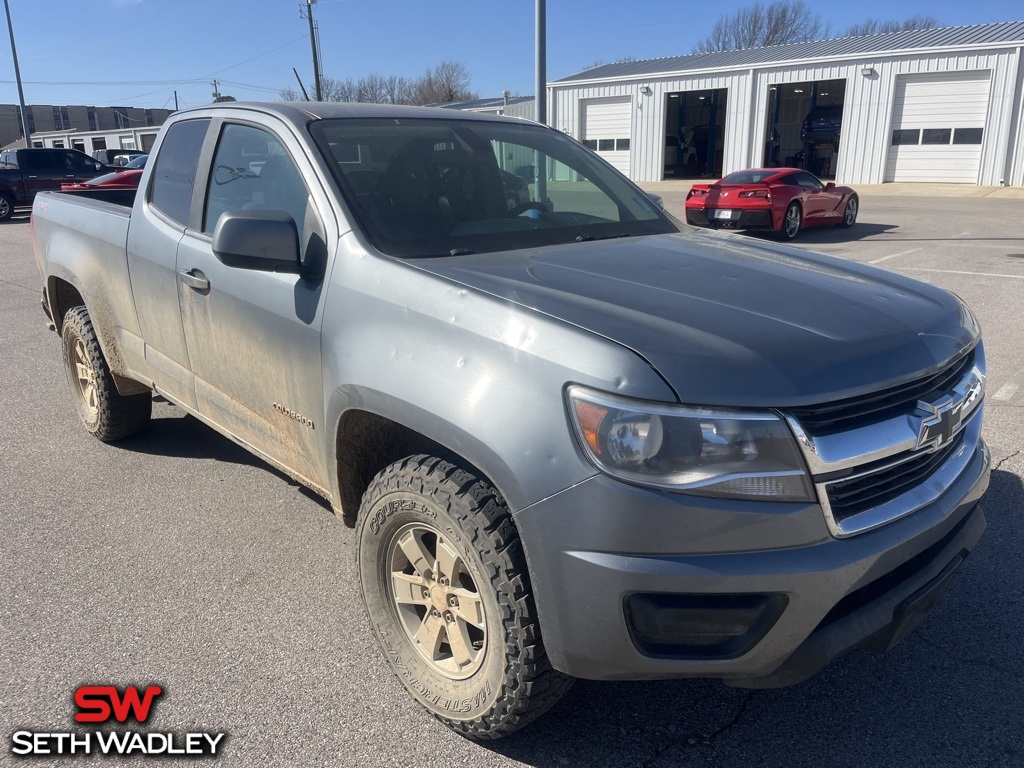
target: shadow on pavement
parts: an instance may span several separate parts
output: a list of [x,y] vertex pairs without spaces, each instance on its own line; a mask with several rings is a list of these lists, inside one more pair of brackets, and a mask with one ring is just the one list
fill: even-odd
[[[222,462],[265,469],[296,488],[303,494],[333,514],[330,504],[326,500],[236,443],[189,415],[175,409],[171,415],[160,417],[154,411],[154,417],[145,431],[137,436],[117,443],[118,448],[140,453],[184,459],[210,459]],[[158,402],[166,402],[159,398],[154,404]]]
[[[900,225],[892,224],[858,223],[847,229],[830,226],[814,227],[802,230],[790,244],[795,245],[822,243],[842,243],[861,240],[887,234],[894,234],[900,229]],[[765,231],[752,230],[740,232],[756,238],[769,241],[777,240],[773,234]]]
[[1019,651],[1024,590],[1024,574],[1019,555],[1024,548],[1020,512],[1024,504],[1024,488],[1018,475],[996,470],[983,504],[990,527],[934,613],[897,647],[883,657],[860,650],[841,658],[813,679],[792,688],[756,691],[730,689],[717,681],[695,680],[624,683],[579,682],[550,714],[510,737],[484,746],[500,755],[535,766],[670,766],[698,764],[721,766],[905,766],[1022,765],[1020,680],[1024,678],[1024,662]]

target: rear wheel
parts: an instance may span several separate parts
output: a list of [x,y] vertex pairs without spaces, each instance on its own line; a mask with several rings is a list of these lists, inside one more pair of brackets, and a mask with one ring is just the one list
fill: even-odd
[[787,207],[778,236],[781,240],[788,241],[792,240],[796,237],[800,230],[802,222],[802,211],[798,203],[794,202]]
[[152,398],[150,393],[123,396],[118,393],[86,308],[81,305],[68,311],[64,318],[62,331],[63,353],[65,368],[74,403],[83,424],[89,432],[105,443],[131,437],[145,427],[151,418]]
[[423,455],[399,461],[379,473],[364,495],[357,524],[357,556],[361,587],[372,630],[394,672],[410,694],[438,719],[465,736],[476,739],[497,739],[528,723],[554,705],[572,684],[572,678],[553,670],[544,651],[521,544],[512,518],[500,495],[485,480],[442,459]]
[[859,208],[859,202],[856,195],[851,195],[844,208],[842,219],[838,224],[839,227],[846,228],[852,227],[856,220]]
[[0,222],[6,221],[12,217],[14,212],[15,202],[9,195],[4,194],[0,194]]

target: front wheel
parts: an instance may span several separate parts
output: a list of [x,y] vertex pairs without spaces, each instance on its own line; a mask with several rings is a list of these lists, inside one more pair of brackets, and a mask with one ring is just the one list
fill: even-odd
[[68,382],[76,408],[83,424],[89,432],[105,443],[129,437],[143,429],[151,419],[152,397],[149,392],[124,396],[118,392],[105,359],[89,315],[84,305],[69,310],[64,318],[62,330],[63,355]]
[[442,459],[423,455],[403,459],[379,473],[363,496],[357,527],[357,560],[362,592],[371,627],[390,665],[408,692],[442,722],[471,739],[493,739],[505,736],[550,709],[569,688],[573,679],[551,668],[542,643],[522,547],[512,518],[501,496],[485,480]]
[[844,209],[842,219],[837,226],[844,228],[851,228],[856,221],[859,207],[859,200],[854,194],[848,199]]
[[0,222],[9,220],[13,216],[15,205],[15,201],[8,195],[4,194],[0,194]]
[[800,231],[802,220],[802,211],[798,203],[794,202],[787,207],[778,235],[779,239],[786,241],[790,241],[794,239]]

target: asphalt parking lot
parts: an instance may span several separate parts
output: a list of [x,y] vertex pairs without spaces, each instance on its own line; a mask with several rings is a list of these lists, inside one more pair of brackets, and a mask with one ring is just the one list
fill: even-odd
[[[156,404],[154,426],[144,435],[114,446],[101,444],[81,429],[67,390],[57,337],[45,327],[26,217],[0,226],[0,397],[4,405],[0,446],[0,710],[4,718],[0,765],[26,764],[9,753],[14,730],[65,731],[72,728],[73,690],[84,683],[160,684],[165,691],[148,725],[157,731],[227,731],[221,764],[232,766],[736,766],[1019,766],[1024,764],[1024,535],[1022,529],[1024,445],[1024,199],[911,197],[863,194],[860,221],[852,230],[806,230],[794,244],[905,272],[957,292],[972,306],[985,331],[989,372],[985,434],[993,455],[992,485],[984,503],[989,529],[934,614],[888,656],[850,653],[810,681],[788,689],[750,692],[711,682],[579,683],[548,716],[504,741],[479,745],[447,731],[414,704],[388,670],[366,624],[357,589],[353,537],[323,503],[238,447],[166,404]],[[680,193],[663,193],[670,211],[682,213]],[[31,766],[70,763],[35,758]]]

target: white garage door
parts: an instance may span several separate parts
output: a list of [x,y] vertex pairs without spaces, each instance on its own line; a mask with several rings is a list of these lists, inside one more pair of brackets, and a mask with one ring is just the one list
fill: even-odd
[[981,148],[988,106],[990,77],[989,71],[899,76],[896,85],[892,131],[885,175],[885,181],[978,183]]
[[596,152],[628,177],[630,169],[631,100],[627,97],[623,98],[592,100],[581,101],[582,137],[583,143]]

